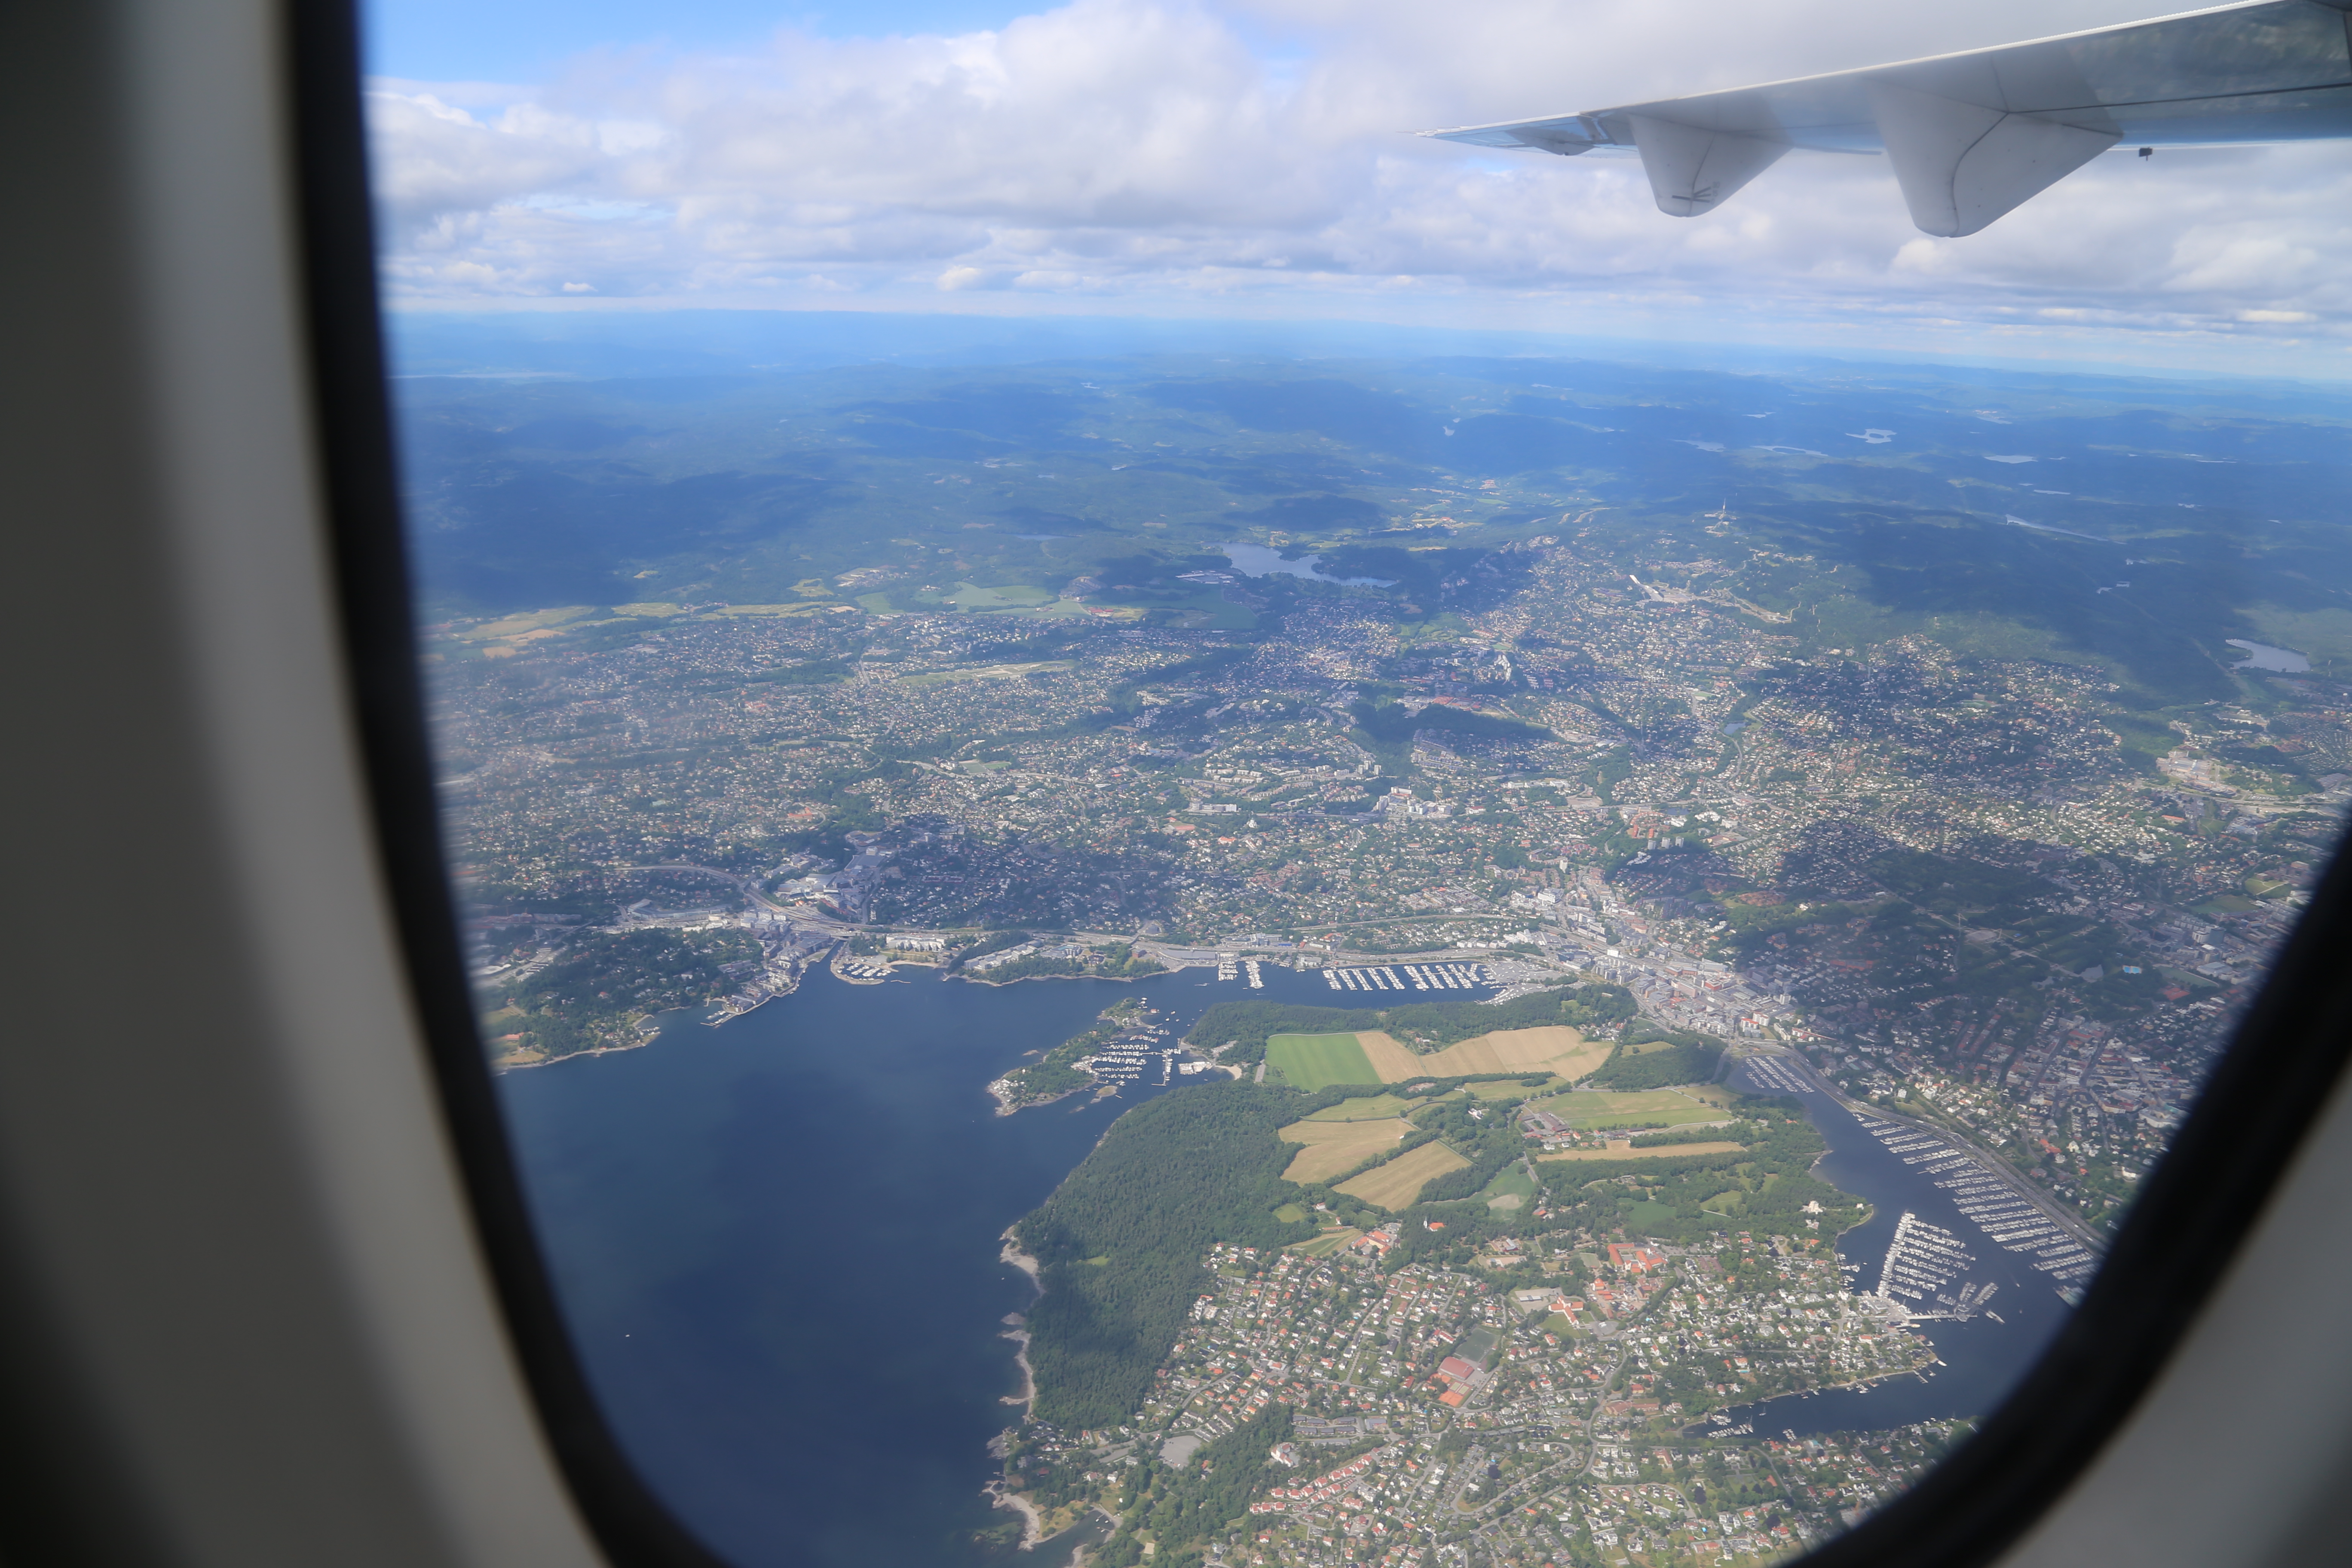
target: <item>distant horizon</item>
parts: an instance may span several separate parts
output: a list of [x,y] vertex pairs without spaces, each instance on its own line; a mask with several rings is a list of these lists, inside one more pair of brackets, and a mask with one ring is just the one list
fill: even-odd
[[[1372,317],[1218,315],[1141,310],[922,309],[857,305],[717,304],[571,298],[458,304],[385,300],[386,332],[398,361],[404,331],[423,326],[487,329],[564,321],[572,330],[511,334],[550,344],[617,340],[622,323],[647,323],[667,318],[755,318],[767,322],[791,318],[834,323],[940,323],[1002,328],[1003,335],[1134,331],[1218,333],[1229,341],[1181,346],[1121,348],[1111,353],[1301,353],[1277,340],[1360,335],[1454,340],[1500,358],[1608,358],[1613,363],[1654,363],[1726,372],[1769,373],[1759,361],[1779,361],[1791,370],[1811,363],[1958,370],[2105,379],[2332,388],[2352,381],[2352,362],[2337,365],[2317,355],[2296,370],[2201,366],[2125,358],[2001,354],[1968,348],[1786,342],[1766,336],[1705,343],[1684,338],[1461,324]],[[1344,351],[1347,358],[1439,353],[1434,344],[1412,349],[1366,344]],[[551,375],[564,373],[519,369],[501,373],[397,370],[398,377],[469,374]],[[1253,336],[1270,340],[1255,348],[1229,339]],[[1527,345],[1510,353],[1493,347],[1497,341]],[[950,352],[930,343],[928,353]]]

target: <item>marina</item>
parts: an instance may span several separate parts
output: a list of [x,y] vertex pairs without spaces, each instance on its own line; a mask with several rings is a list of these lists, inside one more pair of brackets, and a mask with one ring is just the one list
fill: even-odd
[[1940,1318],[1963,1322],[1980,1310],[1999,1289],[1998,1283],[1971,1284],[1963,1279],[1956,1288],[1952,1281],[1968,1272],[1976,1261],[1954,1235],[1907,1212],[1902,1215],[1884,1259],[1875,1295],[1891,1304],[1897,1296],[1914,1304],[1903,1309],[1903,1316],[1913,1321]]
[[1852,1110],[1821,1086],[1799,1058],[1763,1053],[1742,1059],[1728,1076],[1731,1088],[1796,1098],[1830,1146],[1812,1173],[1872,1205],[1872,1217],[1835,1239],[1848,1289],[1882,1302],[1889,1318],[1928,1338],[1940,1362],[1918,1375],[1792,1395],[1726,1412],[1729,1424],[1805,1436],[1889,1427],[1923,1420],[1979,1416],[1990,1412],[2035,1359],[2071,1309],[2072,1277],[2061,1281],[2038,1249],[2073,1247],[2084,1279],[2096,1260],[1955,1141],[1900,1121]]
[[1991,1173],[1972,1154],[1914,1126],[1856,1115],[1856,1121],[1904,1163],[1930,1176],[1936,1186],[1950,1194],[1954,1206],[1995,1245],[2013,1253],[2032,1253],[2032,1268],[2047,1277],[2053,1286],[2070,1304],[2097,1268],[2099,1259],[2012,1186]]
[[1468,990],[1492,984],[1491,973],[1484,964],[1474,963],[1420,963],[1391,965],[1368,965],[1322,969],[1321,973],[1328,986],[1335,991]]

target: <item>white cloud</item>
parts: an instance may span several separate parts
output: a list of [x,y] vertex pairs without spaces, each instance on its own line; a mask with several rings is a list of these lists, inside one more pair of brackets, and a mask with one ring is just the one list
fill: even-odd
[[2352,160],[2341,143],[2101,160],[1980,236],[1941,242],[1916,234],[1881,159],[1793,154],[1708,218],[1679,221],[1656,213],[1636,161],[1486,153],[1405,136],[1407,129],[1554,112],[2000,41],[2129,17],[2113,0],[2011,1],[1902,11],[1862,0],[1497,0],[1470,7],[1406,0],[1082,0],[971,36],[829,40],[786,29],[757,56],[597,55],[535,89],[386,82],[372,97],[392,288],[415,301],[571,294],[714,302],[841,289],[908,302],[968,293],[1096,308],[1182,301],[1273,310],[1398,310],[1401,299],[1559,327],[1672,323],[1695,335],[1811,321],[1874,332],[2147,340],[2191,354],[2236,339],[2343,334],[2352,311],[2341,265],[2352,230]]

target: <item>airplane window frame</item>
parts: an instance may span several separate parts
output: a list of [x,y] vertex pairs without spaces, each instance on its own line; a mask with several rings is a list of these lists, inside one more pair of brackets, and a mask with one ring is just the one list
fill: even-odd
[[[310,365],[351,698],[373,800],[376,839],[405,963],[478,1233],[543,1426],[581,1511],[616,1563],[724,1567],[642,1480],[604,1416],[574,1349],[529,1214],[468,990],[443,842],[412,610],[377,286],[356,6],[351,0],[298,0],[285,13]],[[2258,997],[2162,1161],[2150,1173],[2082,1303],[2032,1367],[1968,1441],[1897,1500],[1800,1560],[1826,1568],[1867,1563],[1965,1568],[1992,1562],[2026,1535],[2093,1463],[2151,1387],[2228,1272],[2352,1057],[2352,967],[2339,957],[2352,942],[2352,864],[2339,847]]]
[[726,1568],[646,1487],[606,1421],[575,1352],[532,1222],[471,1005],[441,832],[425,703],[414,638],[412,580],[404,532],[376,276],[357,7],[346,0],[299,0],[287,10],[286,54],[296,166],[294,172],[316,435],[347,673],[383,876],[410,984],[476,1227],[541,1424],[577,1506],[598,1542],[617,1563]]

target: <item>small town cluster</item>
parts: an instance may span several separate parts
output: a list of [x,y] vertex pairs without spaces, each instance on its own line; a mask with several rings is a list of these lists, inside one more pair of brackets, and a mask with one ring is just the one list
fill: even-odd
[[[1850,1525],[1965,1433],[1959,1423],[1801,1441],[1765,1432],[1729,1414],[1793,1384],[1852,1385],[1915,1373],[1933,1363],[1933,1349],[1882,1296],[1849,1292],[1832,1256],[1816,1244],[1727,1232],[1708,1246],[1599,1244],[1566,1232],[1532,1244],[1568,1261],[1570,1283],[1506,1289],[1489,1275],[1413,1264],[1381,1272],[1393,1225],[1328,1258],[1220,1246],[1204,1261],[1212,1276],[1136,1424],[1066,1435],[1034,1427],[1025,1446],[1040,1485],[1064,1476],[1059,1523],[1094,1507],[1148,1521],[1151,1489],[1137,1474],[1181,1475],[1229,1435],[1265,1426],[1269,1408],[1287,1415],[1287,1435],[1267,1447],[1244,1525],[1214,1533],[1202,1560],[1236,1565],[1425,1564],[1480,1561],[1608,1564],[1641,1552],[1646,1560],[1742,1564],[1774,1561]],[[1107,1562],[1159,1555],[1150,1525],[1125,1523],[1105,1546]]]

